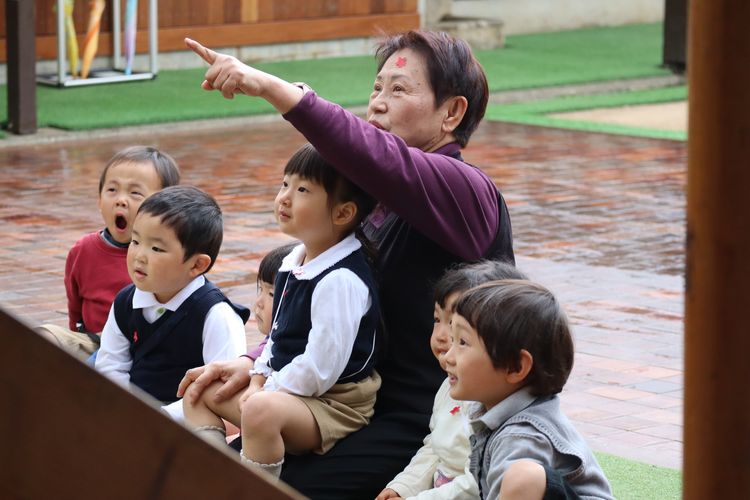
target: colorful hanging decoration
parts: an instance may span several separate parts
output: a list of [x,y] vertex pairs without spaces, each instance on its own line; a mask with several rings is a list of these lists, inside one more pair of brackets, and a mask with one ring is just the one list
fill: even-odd
[[137,14],[138,0],[127,0],[125,15],[124,42],[124,52],[126,65],[125,70],[125,75],[131,75],[132,71],[132,65],[135,52],[135,47],[137,27]]
[[71,76],[78,77],[79,51],[74,22],[73,18],[74,0],[65,0],[64,7],[64,21],[66,42],[67,54]]
[[91,64],[98,49],[98,42],[101,18],[105,7],[105,0],[91,0],[89,3],[89,16],[87,32],[85,37],[84,44],[82,61],[81,78],[87,78],[89,74]]

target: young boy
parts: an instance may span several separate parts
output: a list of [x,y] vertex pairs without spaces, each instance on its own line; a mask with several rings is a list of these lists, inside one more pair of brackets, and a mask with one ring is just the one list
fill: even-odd
[[173,158],[153,147],[141,146],[132,146],[118,152],[109,161],[102,171],[99,182],[98,206],[105,223],[104,229],[89,234],[79,239],[69,252],[66,262],[64,279],[68,303],[69,329],[54,325],[43,325],[39,330],[46,334],[63,347],[85,358],[99,347],[99,336],[107,319],[107,315],[116,294],[132,281],[128,275],[126,261],[127,249],[130,242],[133,219],[143,200],[156,191],[180,183],[180,172]]
[[502,280],[475,287],[460,297],[456,303],[451,327],[453,343],[445,358],[451,387],[450,394],[454,399],[475,401],[468,411],[472,431],[470,468],[479,486],[481,498],[508,500],[514,498],[613,498],[608,482],[586,443],[561,411],[558,394],[562,389],[572,368],[574,347],[566,316],[552,293],[540,285],[524,280]]
[[213,198],[198,189],[188,186],[174,186],[155,193],[142,204],[133,223],[132,238],[127,257],[128,272],[134,284],[122,290],[115,299],[102,333],[101,347],[96,360],[96,368],[118,383],[136,385],[161,402],[175,402],[178,384],[188,369],[216,360],[234,359],[246,351],[244,324],[249,316],[249,309],[233,304],[212,284],[203,278],[216,260],[223,237],[222,212]]

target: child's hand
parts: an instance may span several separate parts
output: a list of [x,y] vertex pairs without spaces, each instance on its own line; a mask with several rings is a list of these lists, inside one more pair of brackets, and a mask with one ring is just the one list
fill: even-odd
[[255,374],[251,379],[249,386],[239,399],[238,403],[241,409],[246,400],[250,398],[254,394],[262,390],[266,380],[265,376]]
[[385,490],[382,490],[375,500],[379,500],[394,499],[398,500],[403,498],[399,495],[399,493],[391,489],[387,488],[383,489]]
[[241,409],[245,402],[254,394],[260,390],[256,387],[250,386],[245,391],[240,397],[238,402]]

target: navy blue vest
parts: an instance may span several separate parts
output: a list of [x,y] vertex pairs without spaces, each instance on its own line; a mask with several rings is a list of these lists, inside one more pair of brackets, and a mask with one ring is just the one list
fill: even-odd
[[178,384],[188,369],[204,365],[202,335],[206,315],[214,305],[222,301],[228,303],[241,318],[244,324],[248,319],[250,312],[247,308],[232,303],[215,285],[207,281],[204,285],[191,294],[176,311],[166,311],[158,320],[151,324],[146,321],[141,310],[133,310],[134,285],[129,285],[120,291],[114,301],[114,314],[118,327],[130,343],[130,352],[133,362],[130,372],[130,382],[152,395],[155,399],[165,402],[175,401]]
[[297,280],[290,271],[278,271],[275,284],[273,310],[275,322],[271,335],[273,341],[270,367],[278,371],[304,352],[312,326],[311,319],[311,305],[313,292],[318,283],[332,271],[343,268],[348,269],[358,276],[368,287],[371,299],[371,306],[361,320],[350,358],[337,383],[356,382],[371,375],[376,361],[376,340],[380,324],[380,310],[377,290],[371,269],[361,249],[351,254],[310,280]]

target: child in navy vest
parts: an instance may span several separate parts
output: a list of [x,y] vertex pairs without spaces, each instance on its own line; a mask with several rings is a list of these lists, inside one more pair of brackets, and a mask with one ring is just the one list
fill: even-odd
[[87,234],[78,240],[68,253],[66,260],[64,281],[68,304],[68,328],[50,324],[41,325],[37,330],[65,349],[81,358],[86,359],[99,348],[101,334],[114,298],[120,290],[131,282],[127,269],[127,251],[130,241],[133,221],[140,205],[149,195],[166,187],[179,184],[180,176],[179,168],[171,156],[151,146],[131,146],[117,152],[106,164],[100,175],[98,197],[98,207],[105,224],[103,229]]
[[[213,198],[198,189],[188,186],[174,186],[163,190],[147,198],[139,209],[132,228],[132,238],[127,257],[128,272],[133,282],[117,294],[102,334],[102,341],[95,365],[98,370],[122,385],[135,385],[162,402],[175,402],[178,384],[187,370],[214,360],[232,359],[245,351],[245,323],[249,316],[249,309],[234,304],[216,287],[204,278],[217,257],[223,236],[223,226],[221,210]],[[168,413],[177,418],[181,417],[181,401],[177,401]]]
[[366,425],[373,414],[376,393],[381,379],[374,369],[379,342],[380,314],[377,290],[368,259],[357,236],[361,222],[374,206],[374,200],[328,165],[311,145],[305,145],[292,156],[284,170],[284,180],[275,201],[275,213],[281,231],[302,241],[284,259],[276,277],[273,301],[273,321],[269,339],[253,369],[248,390],[218,404],[213,396],[221,385],[218,381],[204,391],[195,404],[185,404],[186,421],[205,437],[220,442],[224,442],[223,418],[241,427],[243,449],[241,457],[248,465],[279,476],[285,453],[324,453],[342,438]]

